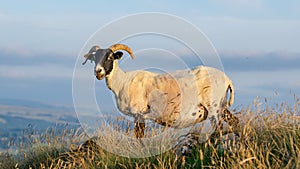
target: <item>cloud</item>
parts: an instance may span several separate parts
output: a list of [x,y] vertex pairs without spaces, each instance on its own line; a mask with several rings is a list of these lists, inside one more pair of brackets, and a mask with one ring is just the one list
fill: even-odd
[[[0,36],[1,36],[0,43],[0,47],[7,47],[17,46],[21,48],[25,48],[29,50],[42,51],[48,51],[52,52],[63,51],[67,53],[75,53],[79,51],[84,43],[94,31],[98,29],[101,23],[109,22],[108,17],[89,14],[71,13],[58,14],[52,13],[40,13],[38,14],[29,14],[17,15],[19,14],[1,15],[0,20],[2,22]],[[99,20],[102,22],[95,22],[95,20]]]
[[279,71],[283,70],[284,71],[293,70],[299,68],[300,68],[300,53],[280,52],[272,52],[264,53],[266,52],[248,51],[245,52],[241,51],[238,51],[234,52],[225,52],[220,54],[225,70],[230,71],[244,71],[242,72],[249,71]]
[[6,56],[9,55],[11,56],[12,55],[21,57],[26,58],[34,56],[34,55],[33,51],[31,51],[25,48],[18,46],[11,46],[3,47],[4,46],[0,47],[0,57]]
[[29,49],[18,46],[11,46],[9,47],[0,47],[0,55],[1,65],[9,65],[18,66],[18,65],[22,66],[26,65],[28,66],[46,64],[55,64],[59,63],[65,66],[72,67],[74,66],[75,61],[77,57],[77,54],[69,54],[61,52],[62,53],[56,52],[48,52],[29,50]]
[[76,68],[75,63],[77,58],[77,55],[66,54],[62,53],[44,53],[28,50],[18,47],[13,48],[0,48],[0,58],[1,62],[0,67],[0,79],[6,79],[4,78],[15,79],[23,79],[27,78],[32,79],[48,78],[60,80],[60,79],[65,78],[70,80],[73,76],[73,72],[75,68],[80,69],[80,74],[78,74],[79,78],[85,78],[87,74],[92,74],[93,70],[92,71],[93,66],[85,67],[81,65],[81,61],[83,62],[85,60],[82,56],[82,61],[79,57],[79,62]]
[[248,105],[253,102],[253,101],[257,96],[261,98],[275,98],[279,103],[284,101],[288,101],[293,102],[293,98],[292,95],[300,92],[300,77],[299,79],[300,68],[291,70],[269,71],[263,71],[255,70],[244,72],[246,71],[227,71],[226,74],[230,77],[233,82],[235,89],[235,104],[237,105],[241,104]]
[[69,68],[59,65],[49,64],[48,65],[42,64],[43,65],[25,66],[27,65],[22,66],[18,65],[19,66],[15,66],[9,65],[10,66],[2,65],[1,64],[0,71],[0,78],[8,78],[23,79],[27,78],[31,79],[36,78],[72,78],[72,76],[73,70]]
[[265,71],[258,71],[260,70],[246,71],[248,72],[242,71],[228,72],[228,74],[231,74],[232,78],[234,78],[240,85],[245,87],[256,86],[271,85],[275,87],[278,85],[279,86],[284,86],[287,88],[292,88],[296,87],[300,88],[300,83],[299,85],[300,79],[299,75],[300,71],[300,68],[296,69],[297,68],[289,70]]

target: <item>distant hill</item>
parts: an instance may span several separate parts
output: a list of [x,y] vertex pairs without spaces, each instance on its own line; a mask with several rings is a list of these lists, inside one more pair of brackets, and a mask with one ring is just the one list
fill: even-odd
[[58,106],[49,104],[42,103],[37,101],[26,100],[16,99],[9,99],[1,98],[0,101],[0,150],[9,148],[7,145],[10,140],[14,140],[24,133],[24,130],[28,130],[28,126],[33,126],[34,130],[35,130],[41,133],[49,128],[54,127],[63,126],[63,124],[67,124],[71,127],[75,127],[80,126],[75,112],[73,108],[71,107]]
[[68,111],[73,110],[73,108],[61,106],[57,106],[43,103],[36,101],[26,100],[20,99],[4,98],[0,98],[0,105],[5,105],[18,106],[22,106],[32,108],[52,109],[55,110],[63,110]]

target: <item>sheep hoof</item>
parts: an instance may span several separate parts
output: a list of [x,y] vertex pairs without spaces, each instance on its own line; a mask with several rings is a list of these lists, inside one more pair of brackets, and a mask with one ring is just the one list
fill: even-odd
[[182,158],[182,157],[186,156],[190,156],[192,154],[193,150],[196,146],[198,142],[197,136],[196,138],[193,134],[188,134],[184,136],[182,136],[180,137],[177,143],[173,146],[174,151],[178,157]]

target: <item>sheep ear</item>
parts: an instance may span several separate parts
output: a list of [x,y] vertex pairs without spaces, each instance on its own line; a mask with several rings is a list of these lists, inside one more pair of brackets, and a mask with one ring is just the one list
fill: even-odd
[[90,53],[89,53],[84,56],[86,60],[81,64],[83,65],[89,60],[91,60],[92,63],[94,60],[94,54]]
[[119,51],[113,54],[114,55],[114,59],[119,59],[117,60],[121,59],[121,58],[123,54],[124,53]]

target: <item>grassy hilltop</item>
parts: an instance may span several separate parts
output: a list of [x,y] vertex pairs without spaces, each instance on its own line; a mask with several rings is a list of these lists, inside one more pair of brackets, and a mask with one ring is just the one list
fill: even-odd
[[[194,150],[192,155],[184,159],[178,159],[171,150],[167,152],[156,156],[145,158],[127,158],[112,154],[91,143],[83,146],[79,146],[85,136],[80,130],[66,129],[58,135],[53,129],[34,137],[28,133],[23,135],[28,141],[16,143],[20,149],[12,153],[2,152],[0,156],[0,168],[155,168],[159,169],[172,168],[271,168],[300,168],[300,99],[296,97],[294,103],[290,104],[283,103],[270,105],[267,100],[260,102],[254,101],[253,105],[244,108],[237,113],[241,123],[240,137],[235,140],[211,140],[198,145]],[[112,147],[118,141],[111,138],[103,138],[103,141],[111,142]],[[132,135],[132,130],[127,133]]]

